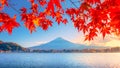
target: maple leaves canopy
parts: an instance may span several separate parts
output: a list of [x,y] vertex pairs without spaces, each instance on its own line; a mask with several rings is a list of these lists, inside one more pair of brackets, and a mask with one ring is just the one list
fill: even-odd
[[[64,15],[67,14],[70,18],[74,25],[74,27],[78,29],[78,31],[82,31],[83,32],[85,36],[85,40],[93,40],[94,38],[95,37],[99,35],[97,34],[101,34],[103,35],[103,39],[106,35],[106,34],[110,34],[113,33],[117,35],[120,34],[120,0],[81,0],[77,1],[80,2],[79,6],[78,6],[74,8],[69,8],[63,9],[63,5],[60,5],[64,2],[67,2],[64,0],[29,0],[28,4],[29,3],[31,4],[30,9],[25,8],[27,7],[23,7],[19,10],[21,11],[20,15],[21,17],[21,21],[25,22],[24,23],[24,26],[29,29],[31,33],[36,30],[37,27],[41,27],[43,30],[47,30],[53,24],[53,20],[55,20],[58,24],[62,23],[66,24],[68,22],[67,18],[64,18]],[[13,17],[10,17],[9,14],[1,11],[5,8],[8,8],[4,6],[9,6],[10,8],[9,1],[7,0],[0,0],[0,32],[5,31],[7,31],[10,35],[12,32],[13,28],[21,26],[19,25],[21,24],[16,21],[16,15],[13,15]],[[70,0],[71,4],[75,5],[75,3]],[[39,8],[45,9],[43,10],[39,10]],[[28,12],[28,10],[31,10],[31,12]]]

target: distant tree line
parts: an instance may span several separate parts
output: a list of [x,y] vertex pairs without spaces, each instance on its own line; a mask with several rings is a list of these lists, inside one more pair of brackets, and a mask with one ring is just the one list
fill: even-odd
[[32,50],[28,52],[39,53],[103,53],[116,52],[120,52],[120,47],[112,47],[114,48],[110,48],[100,49],[84,49],[80,50],[76,49],[69,49],[57,50],[53,49],[47,50],[43,50],[37,49],[39,50]]

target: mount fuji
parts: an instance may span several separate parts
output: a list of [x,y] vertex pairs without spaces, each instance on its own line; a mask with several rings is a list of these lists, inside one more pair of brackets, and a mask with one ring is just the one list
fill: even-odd
[[76,49],[80,50],[85,49],[89,49],[102,48],[106,48],[102,46],[89,46],[80,44],[76,44],[71,42],[59,37],[60,38],[57,38],[47,43],[36,46],[32,47],[29,48],[31,49],[35,49],[48,50],[52,49],[57,50],[70,49]]

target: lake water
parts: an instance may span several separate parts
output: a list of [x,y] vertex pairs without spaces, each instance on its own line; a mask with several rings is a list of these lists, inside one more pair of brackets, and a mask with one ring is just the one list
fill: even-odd
[[1,53],[0,56],[0,68],[120,68],[120,53]]

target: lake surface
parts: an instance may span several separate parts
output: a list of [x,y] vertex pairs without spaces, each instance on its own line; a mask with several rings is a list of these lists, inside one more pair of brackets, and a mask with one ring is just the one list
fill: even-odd
[[0,68],[120,68],[120,53],[0,53]]

